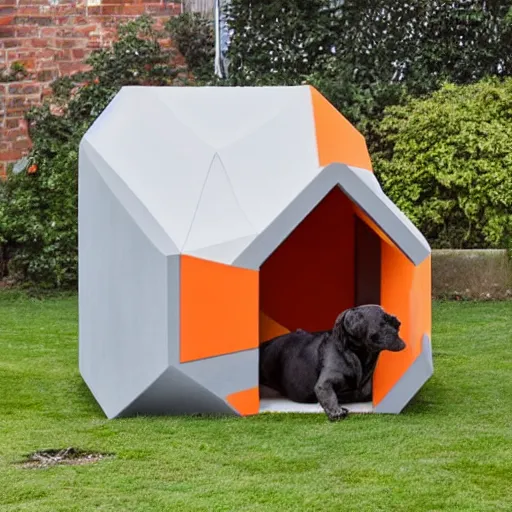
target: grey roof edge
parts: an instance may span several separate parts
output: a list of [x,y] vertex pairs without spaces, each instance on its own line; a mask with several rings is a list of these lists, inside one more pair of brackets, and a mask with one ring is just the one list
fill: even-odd
[[261,265],[335,186],[339,186],[347,196],[367,214],[397,246],[413,264],[418,265],[430,255],[430,247],[423,236],[397,207],[389,199],[383,192],[375,178],[370,178],[363,174],[371,172],[342,164],[336,163],[325,167],[242,253],[234,259],[233,265],[244,268],[259,269]]
[[[86,154],[89,158],[101,162],[101,171],[97,169],[98,173],[114,195],[130,216],[157,249],[164,255],[173,255],[180,254],[180,250],[164,229],[158,222],[144,205],[136,196],[127,185],[112,168],[109,164],[94,147],[88,139],[86,133],[80,142],[79,153]],[[84,172],[80,167],[79,165],[79,172]]]
[[429,380],[433,373],[433,363],[431,341],[428,335],[424,334],[422,338],[422,350],[416,359],[395,385],[374,409],[374,412],[378,413],[399,414],[423,386]]

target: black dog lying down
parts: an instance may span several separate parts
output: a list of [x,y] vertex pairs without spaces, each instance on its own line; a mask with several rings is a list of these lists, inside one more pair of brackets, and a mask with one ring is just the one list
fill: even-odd
[[382,307],[375,305],[364,305],[347,310],[338,316],[332,330],[311,333],[301,330],[274,338],[260,346],[260,384],[278,392],[283,396],[296,402],[307,403],[319,402],[331,421],[343,419],[349,412],[339,404],[368,401],[372,399],[372,378],[379,354],[382,350],[401,351],[406,345],[399,335],[400,322],[397,318],[385,312]]

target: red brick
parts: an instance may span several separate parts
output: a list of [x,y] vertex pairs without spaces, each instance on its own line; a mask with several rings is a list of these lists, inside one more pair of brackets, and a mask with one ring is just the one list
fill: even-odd
[[70,75],[78,72],[85,71],[88,67],[81,63],[71,62],[62,62],[60,63],[59,64],[59,70],[64,74],[70,74]]
[[87,48],[92,49],[97,49],[101,48],[101,41],[98,39],[92,39],[88,41]]
[[34,38],[30,40],[30,46],[33,48],[45,48],[49,46],[51,41],[51,39],[45,38],[47,39],[38,38]]
[[57,69],[48,69],[40,71],[37,74],[37,80],[40,82],[48,82],[53,80],[58,77],[59,73]]
[[29,26],[17,25],[13,28],[15,28],[15,33],[16,37],[38,37],[40,29],[36,26]]
[[21,47],[22,43],[23,40],[15,38],[3,38],[1,39],[0,40],[0,48],[4,48],[9,49]]
[[101,9],[101,13],[104,15],[119,15],[123,13],[123,8],[125,8],[121,5],[117,4],[118,5],[102,5]]
[[17,95],[21,95],[40,94],[41,89],[39,84],[27,84],[20,82],[15,82],[8,85],[8,94]]
[[53,38],[57,36],[60,29],[56,27],[47,27],[40,29],[40,34],[42,38]]
[[87,39],[85,38],[81,39],[76,38],[72,39],[56,39],[55,43],[57,48],[64,48],[68,49],[75,48],[85,48],[87,45]]
[[19,6],[31,6],[42,5],[47,6],[49,1],[45,0],[17,0]]
[[31,50],[24,48],[17,48],[13,49],[9,49],[7,52],[7,59],[10,60],[16,61],[21,60],[32,58],[34,58],[36,54],[34,50],[30,49]]
[[72,54],[70,49],[63,49],[61,50],[55,51],[53,55],[53,60],[56,62],[67,61],[72,60]]
[[13,162],[21,158],[22,154],[23,153],[19,150],[9,150],[11,151],[0,152],[0,161],[7,162]]
[[74,32],[78,35],[84,37],[88,37],[92,34],[98,31],[99,28],[98,25],[83,25],[85,26],[75,27]]
[[16,11],[17,18],[18,17],[29,16],[33,16],[40,17],[38,16],[43,13],[41,13],[41,8],[38,6],[19,6]]
[[82,60],[90,53],[84,49],[73,49],[72,52],[72,57],[73,59]]
[[20,120],[16,119],[7,119],[5,123],[5,129],[7,130],[16,129],[20,127]]
[[123,8],[122,13],[125,15],[141,15],[144,11],[144,6],[140,4],[138,5],[124,5]]
[[23,150],[30,149],[32,145],[30,140],[27,138],[13,142],[13,149]]
[[0,25],[0,38],[8,38],[15,37],[15,27],[11,25]]

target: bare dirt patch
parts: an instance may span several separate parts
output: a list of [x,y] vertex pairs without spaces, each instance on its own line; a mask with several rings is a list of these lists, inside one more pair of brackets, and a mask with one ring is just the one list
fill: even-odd
[[70,447],[63,449],[52,449],[35,452],[29,455],[23,460],[18,463],[22,468],[45,468],[58,465],[83,465],[96,463],[106,458],[111,458],[112,454],[89,452]]

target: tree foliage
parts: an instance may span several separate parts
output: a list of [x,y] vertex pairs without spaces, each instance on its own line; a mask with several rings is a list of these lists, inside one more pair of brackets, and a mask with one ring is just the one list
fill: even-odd
[[274,84],[290,85],[306,82],[314,84],[365,131],[370,118],[380,115],[386,106],[401,101],[404,91],[416,95],[434,91],[445,81],[461,84],[474,82],[486,76],[507,76],[512,74],[512,57],[509,50],[512,42],[511,6],[509,1],[455,0],[408,0],[347,0],[340,2],[329,0],[231,0],[228,12],[229,25],[234,31],[229,51],[230,65],[230,82],[235,85]]
[[493,79],[466,86],[446,85],[429,98],[413,99],[405,105],[388,108],[378,130],[382,148],[374,157],[376,172],[387,194],[413,221],[435,246],[461,248],[512,247],[512,77],[502,81]]
[[27,165],[18,174],[10,170],[7,181],[0,184],[0,244],[4,262],[8,259],[10,274],[27,283],[36,283],[40,286],[57,287],[75,286],[77,278],[77,191],[78,147],[80,138],[123,85],[173,85],[180,82],[180,70],[174,65],[175,51],[161,46],[159,42],[162,35],[154,30],[152,20],[146,16],[120,26],[118,30],[119,38],[111,47],[93,53],[87,61],[91,68],[89,72],[57,80],[53,85],[53,97],[43,105],[30,111],[28,115],[29,129],[33,144]]
[[166,24],[166,28],[173,42],[185,59],[190,70],[192,70],[196,79],[200,81],[212,79],[214,67],[215,49],[215,43],[214,26],[212,21],[198,13],[186,12],[178,16],[169,19]]

